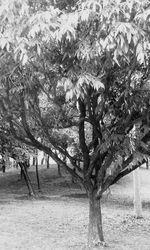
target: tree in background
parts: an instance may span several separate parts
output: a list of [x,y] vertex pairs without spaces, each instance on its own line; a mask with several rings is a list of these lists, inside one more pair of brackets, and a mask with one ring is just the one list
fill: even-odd
[[141,195],[140,190],[141,192],[140,183],[140,175],[139,168],[138,168],[134,170],[133,173],[133,179],[134,195],[134,208],[135,216],[138,218],[142,218],[142,208]]
[[[34,197],[35,196],[35,192],[28,173],[28,169],[29,165],[28,163],[29,155],[33,154],[33,148],[27,146],[27,147],[21,143],[20,143],[17,141],[12,137],[8,128],[4,122],[5,121],[1,121],[0,132],[0,155],[2,155],[3,162],[2,169],[4,173],[6,168],[6,166],[7,168],[5,159],[10,157],[16,162],[16,166],[18,166],[19,164],[20,170],[20,174],[21,180],[23,176],[29,192],[29,196],[32,197],[30,196]],[[10,161],[7,162],[10,164]]]
[[[99,0],[95,1],[51,1],[26,1],[14,0],[9,4],[1,5],[1,38],[0,42],[1,50],[1,79],[0,84],[2,91],[0,95],[1,109],[1,116],[6,122],[13,136],[19,141],[43,151],[55,160],[60,166],[64,168],[84,186],[89,198],[89,221],[88,244],[90,248],[99,242],[104,243],[100,202],[103,193],[121,178],[135,169],[143,162],[144,157],[150,153],[148,144],[150,136],[149,125],[150,121],[149,104],[149,83],[150,79],[149,66],[149,18],[150,14],[149,1],[141,1],[137,0],[131,1],[126,0],[106,1]],[[80,156],[78,160],[83,164],[77,164],[76,158],[69,153],[68,147],[76,140],[80,150]],[[63,134],[68,132],[67,147],[63,143]],[[66,163],[55,153],[54,149],[67,158]],[[134,133],[134,125],[138,126],[138,131]],[[71,139],[70,134],[74,134],[74,140]],[[41,143],[37,138],[42,138]],[[70,160],[72,165],[67,164]]]

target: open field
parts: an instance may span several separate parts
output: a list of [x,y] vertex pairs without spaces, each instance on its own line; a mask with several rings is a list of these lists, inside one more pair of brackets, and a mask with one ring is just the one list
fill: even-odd
[[[54,166],[49,169],[41,168],[40,173],[42,192],[36,200],[29,200],[27,197],[27,190],[24,182],[19,180],[19,170],[10,170],[4,174],[0,173],[0,250],[6,250],[77,250],[86,249],[85,246],[87,237],[88,215],[88,200],[84,192],[79,185],[71,184],[71,178],[64,173],[65,177],[61,178],[57,177],[57,170]],[[150,170],[141,169],[141,180],[142,188],[141,190],[143,202],[143,219],[135,219],[133,215],[133,199],[132,174],[113,186],[104,196],[102,208],[105,239],[108,244],[108,250],[150,250]],[[34,167],[30,168],[30,177],[36,189],[36,183]]]

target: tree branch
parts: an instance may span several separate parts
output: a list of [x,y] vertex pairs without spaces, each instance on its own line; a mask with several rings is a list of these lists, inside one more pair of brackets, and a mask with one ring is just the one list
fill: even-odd
[[135,169],[139,167],[147,161],[144,159],[143,159],[142,163],[140,162],[137,164],[133,166],[131,167],[133,168],[127,168],[123,171],[112,181],[110,185],[113,185],[114,184],[120,179],[124,176],[130,173],[135,170]]
[[89,152],[88,148],[86,144],[85,134],[84,119],[86,117],[86,112],[84,103],[80,98],[78,102],[79,104],[80,115],[80,119],[83,119],[83,120],[79,125],[79,141],[83,156],[84,162],[84,164],[83,169],[85,175],[86,173],[86,172],[89,166]]

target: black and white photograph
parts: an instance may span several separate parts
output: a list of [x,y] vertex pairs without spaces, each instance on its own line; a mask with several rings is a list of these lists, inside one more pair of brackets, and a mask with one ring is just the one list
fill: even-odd
[[150,250],[150,0],[0,0],[0,250],[131,250]]

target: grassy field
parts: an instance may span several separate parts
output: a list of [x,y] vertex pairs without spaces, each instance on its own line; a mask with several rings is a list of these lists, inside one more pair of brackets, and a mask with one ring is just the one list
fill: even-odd
[[[29,200],[27,196],[27,189],[24,182],[19,180],[19,170],[10,170],[4,174],[0,173],[0,250],[64,250],[80,250],[86,249],[85,246],[87,238],[88,214],[88,200],[84,192],[79,185],[72,184],[70,177],[63,173],[64,177],[58,177],[56,168],[53,165],[50,169],[40,168],[40,176],[42,191],[36,200]],[[108,245],[108,250],[150,250],[150,170],[140,169],[141,175],[141,189],[143,204],[143,219],[138,219],[134,218],[133,205],[133,199],[132,174],[124,178],[115,185],[107,192],[103,198],[102,208],[105,239]],[[31,179],[36,190],[36,185],[35,170],[33,166],[30,170]]]

